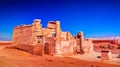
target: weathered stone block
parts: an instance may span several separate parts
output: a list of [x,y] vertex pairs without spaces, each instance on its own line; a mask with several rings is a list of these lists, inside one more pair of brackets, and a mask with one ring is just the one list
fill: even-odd
[[34,45],[33,52],[34,55],[38,55],[42,56],[43,54],[43,46],[41,44],[39,44],[35,46]]

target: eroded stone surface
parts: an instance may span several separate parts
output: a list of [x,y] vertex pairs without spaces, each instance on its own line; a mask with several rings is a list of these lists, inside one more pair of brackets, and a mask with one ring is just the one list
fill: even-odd
[[[34,46],[38,45],[38,44],[42,46],[42,53],[49,52],[49,54],[55,55],[58,54],[72,53],[80,50],[81,48],[84,52],[88,52],[93,50],[93,44],[91,40],[89,39],[85,39],[82,31],[80,34],[81,37],[79,38],[74,38],[71,34],[70,32],[63,32],[60,27],[60,21],[49,21],[47,26],[46,28],[42,28],[41,20],[37,19],[35,19],[33,23],[29,25],[24,25],[16,26],[14,29],[12,40],[12,44],[15,45],[29,45]],[[34,49],[36,53],[36,51],[38,50]],[[36,48],[38,49],[37,46]]]

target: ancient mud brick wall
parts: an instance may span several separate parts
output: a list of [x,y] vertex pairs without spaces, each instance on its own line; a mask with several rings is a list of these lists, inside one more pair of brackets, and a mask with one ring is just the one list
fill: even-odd
[[[48,43],[50,47],[49,47],[51,52],[49,53],[59,54],[71,52],[73,52],[75,47],[77,46],[76,43],[77,43],[73,36],[72,36],[70,32],[62,32],[61,28],[60,27],[60,21],[50,21],[47,26],[46,28],[42,28],[41,20],[37,19],[35,19],[33,23],[34,24],[28,25],[21,25],[14,28],[13,36],[12,39],[12,43],[16,45],[23,44],[25,44],[35,46],[39,44],[41,44],[43,47],[44,48],[46,42],[47,43]],[[89,41],[84,41],[84,38],[83,33],[81,33],[82,37],[81,35],[81,39],[80,43],[83,45],[80,47],[84,48],[82,47],[86,48],[84,44],[85,43],[89,44],[87,45],[88,47],[91,42],[88,40]],[[42,50],[44,51],[44,49]]]
[[38,43],[38,39],[37,36],[41,35],[42,30],[40,22],[40,20],[34,20],[34,23],[31,25],[21,25],[14,28],[12,39],[12,43],[15,45],[24,44],[30,45],[34,45]]
[[31,38],[32,40],[32,26],[31,25],[29,26],[20,25],[22,26],[15,27],[14,30],[12,39],[12,43],[15,45],[24,44],[31,44],[32,43]]

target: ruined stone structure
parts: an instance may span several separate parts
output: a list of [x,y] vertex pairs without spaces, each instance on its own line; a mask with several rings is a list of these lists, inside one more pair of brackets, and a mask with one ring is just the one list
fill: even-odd
[[78,33],[75,37],[77,45],[76,46],[76,51],[77,53],[81,53],[84,54],[84,52],[89,52],[93,50],[93,44],[91,39],[87,39],[87,37],[85,40],[83,33],[84,32],[78,32]]
[[105,50],[102,49],[101,52],[101,60],[111,60],[112,59],[112,55],[111,51],[107,50],[103,49]]
[[91,40],[89,39],[85,39],[82,32],[78,34],[79,36],[78,38],[74,38],[71,34],[70,32],[63,32],[60,27],[60,21],[49,21],[47,26],[46,28],[42,28],[41,20],[37,19],[35,19],[33,23],[30,25],[24,25],[16,26],[14,29],[12,40],[12,44],[15,45],[29,45],[33,46],[33,47],[37,45],[41,45],[43,47],[42,49],[43,53],[46,53],[54,55],[69,53],[71,53],[75,52],[75,50],[79,51],[80,50],[84,50],[82,51],[88,52],[92,50],[93,48],[93,44]]
[[104,60],[108,60],[109,58],[108,53],[110,52],[108,51],[103,50],[105,51],[103,51],[102,49],[101,54],[101,59]]

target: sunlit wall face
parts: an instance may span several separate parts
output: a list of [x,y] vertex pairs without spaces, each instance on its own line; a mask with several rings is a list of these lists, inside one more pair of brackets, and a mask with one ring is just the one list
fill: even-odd
[[12,36],[13,27],[22,24],[31,24],[35,18],[41,19],[42,26],[45,27],[47,26],[48,21],[53,20],[60,20],[62,30],[65,31],[69,31],[73,34],[71,35],[76,35],[78,31],[83,31],[85,35],[85,37],[98,37],[111,36],[115,36],[120,35],[119,27],[120,23],[120,1],[118,0],[0,0],[0,36],[0,40],[11,40]]

